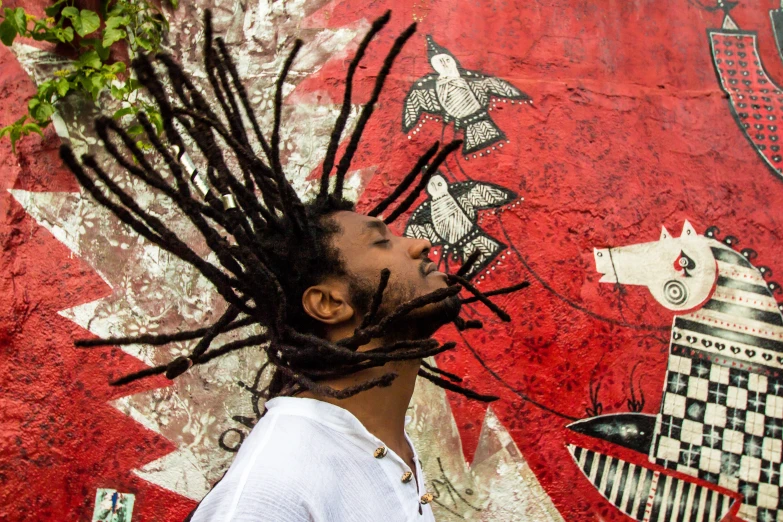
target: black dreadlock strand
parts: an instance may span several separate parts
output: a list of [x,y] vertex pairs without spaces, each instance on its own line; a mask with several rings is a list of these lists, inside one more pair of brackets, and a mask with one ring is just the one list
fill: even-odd
[[[372,39],[388,23],[389,13],[374,22],[351,63],[342,107],[327,148],[319,193],[314,202],[304,204],[286,179],[280,156],[283,86],[302,42],[296,41],[275,84],[274,120],[270,141],[265,139],[224,42],[213,38],[210,14],[206,16],[205,64],[211,96],[220,108],[215,112],[179,64],[168,55],[158,55],[168,78],[164,83],[147,55],[139,57],[132,63],[140,83],[147,89],[162,115],[165,140],[159,136],[143,112],[137,116],[152,146],[152,152],[142,151],[124,129],[108,118],[97,119],[96,129],[108,154],[128,173],[172,202],[195,226],[217,258],[219,266],[201,258],[164,223],[142,207],[105,172],[91,155],[84,155],[80,164],[67,146],[61,147],[61,156],[88,193],[141,236],[192,265],[211,282],[230,307],[213,325],[186,332],[76,341],[79,346],[125,345],[139,343],[158,346],[177,341],[197,340],[190,354],[113,380],[112,385],[122,385],[157,374],[174,379],[191,368],[240,349],[258,348],[267,356],[251,388],[254,400],[298,393],[303,390],[342,399],[378,386],[389,386],[397,375],[393,371],[340,390],[322,382],[383,366],[392,361],[424,359],[454,348],[455,344],[428,339],[389,342],[363,352],[360,348],[375,339],[384,339],[415,310],[456,297],[464,287],[503,319],[505,313],[459,274],[450,278],[450,286],[410,300],[384,314],[380,312],[391,274],[385,269],[357,330],[349,337],[333,343],[323,337],[322,325],[305,313],[300,299],[306,289],[331,277],[346,277],[349,273],[331,239],[342,230],[332,216],[338,211],[354,211],[354,204],[343,198],[344,178],[394,61],[416,28],[413,24],[395,40],[378,73],[370,100],[363,108],[335,172],[335,190],[328,194],[329,179],[350,108],[353,75]],[[437,142],[417,162],[398,188],[371,212],[374,216],[396,202],[419,176],[419,183],[385,220],[388,224],[408,209],[441,163],[461,144],[458,140],[441,149]],[[419,374],[439,386],[477,400],[492,400],[438,376],[459,382],[459,377],[425,363]],[[263,333],[213,347],[220,336],[252,324],[265,328]],[[246,130],[248,120],[267,160],[257,156]],[[454,323],[465,328],[481,327],[480,321],[457,318]],[[189,154],[198,152],[207,169],[201,173]],[[166,176],[149,156],[157,155],[172,177]],[[260,387],[261,373],[273,370],[266,386]],[[522,287],[518,285],[495,292],[503,293]],[[170,84],[173,95],[163,85]]]
[[[527,281],[524,281],[518,284],[498,289],[487,291],[482,292],[484,296],[489,297],[497,295],[501,295],[510,293],[526,288],[531,284]],[[467,298],[461,300],[462,304],[468,304],[473,303],[479,301],[479,298],[475,296]]]
[[396,39],[391,49],[387,55],[377,76],[374,88],[369,101],[362,109],[354,131],[350,138],[344,153],[337,167],[335,187],[332,196],[342,200],[343,182],[357,148],[365,127],[374,110],[376,104],[387,77],[396,58],[407,41],[416,32],[416,23],[413,23]]
[[375,36],[390,20],[391,11],[387,11],[384,15],[374,21],[370,29],[360,44],[349,66],[346,77],[343,103],[331,135],[323,163],[318,199],[322,201],[328,196],[329,186],[329,177],[332,170],[340,139],[344,130],[350,110],[354,75],[357,68],[362,59],[369,44]]
[[471,269],[478,259],[481,254],[481,250],[477,248],[472,252],[464,262],[457,272],[456,275],[464,278]]
[[490,300],[485,295],[472,285],[469,281],[462,277],[454,274],[448,274],[446,278],[453,283],[457,283],[470,292],[474,294],[475,297],[499,317],[502,321],[507,322],[511,320],[510,316],[498,306]]
[[453,322],[459,331],[462,331],[470,329],[479,329],[483,328],[483,323],[478,320],[466,320],[458,316]]
[[426,379],[444,389],[458,393],[468,398],[483,402],[493,402],[499,399],[499,397],[492,395],[483,395],[453,383],[428,372],[423,368],[419,370],[418,375]]
[[384,219],[384,223],[389,224],[393,222],[401,215],[413,204],[438,168],[446,159],[448,155],[460,147],[463,141],[459,140],[454,140],[445,146],[435,157],[427,169],[423,171],[420,181],[417,185],[411,192],[398,206],[391,214]]
[[[89,339],[80,339],[75,341],[75,346],[82,347],[117,346],[136,344],[159,345],[164,345],[169,343],[195,339],[203,337],[213,326],[170,334],[143,334],[136,337],[116,337]],[[256,323],[256,319],[252,317],[245,317],[225,326],[220,332],[225,333]]]
[[367,213],[368,216],[375,217],[381,214],[388,206],[399,198],[410,186],[422,170],[429,162],[431,158],[435,155],[441,143],[436,141],[430,149],[422,156],[419,159],[412,169],[399,184],[391,194],[385,198],[375,207]]
[[382,269],[381,276],[379,284],[370,306],[370,309],[364,317],[359,327],[359,330],[363,330],[373,322],[377,314],[382,303],[383,294],[386,288],[391,274],[388,269]]
[[422,361],[421,366],[432,373],[436,373],[441,375],[446,378],[454,382],[461,382],[464,380],[457,375],[444,370],[434,366],[430,364],[425,361]]

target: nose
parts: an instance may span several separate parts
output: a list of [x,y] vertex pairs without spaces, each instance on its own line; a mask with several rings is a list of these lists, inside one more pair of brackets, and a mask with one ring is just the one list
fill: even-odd
[[428,257],[430,251],[432,247],[432,245],[430,241],[426,239],[411,239],[408,248],[408,252],[412,259],[422,259]]

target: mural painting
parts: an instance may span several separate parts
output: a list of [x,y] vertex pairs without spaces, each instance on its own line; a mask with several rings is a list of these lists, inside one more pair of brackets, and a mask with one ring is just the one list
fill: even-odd
[[[374,6],[353,0],[242,3],[193,2],[167,11],[171,26],[166,49],[207,85],[202,68],[203,9],[213,9],[215,30],[227,42],[263,126],[269,127],[275,79],[294,37],[306,43],[285,87],[283,146],[288,173],[302,197],[315,193],[317,174],[342,97],[344,69],[372,19],[390,5],[393,20],[366,53],[367,68],[358,70],[349,129],[372,92],[373,74],[395,36],[413,20],[419,31],[399,56],[345,184],[361,208],[371,208],[403,180],[409,161],[437,141],[464,138],[463,149],[436,171],[408,213],[394,225],[396,233],[429,239],[440,266],[454,272],[474,250],[481,254],[469,277],[485,292],[518,284],[522,292],[491,297],[513,315],[507,324],[467,301],[466,316],[484,323],[484,330],[448,327],[438,337],[459,342],[458,350],[439,355],[430,363],[463,376],[465,386],[501,397],[488,408],[421,382],[411,404],[408,430],[420,451],[438,521],[782,520],[783,324],[773,272],[782,270],[783,191],[777,129],[782,94],[771,78],[783,76],[780,6],[670,0],[612,8],[597,3],[416,1]],[[96,105],[70,98],[59,106],[54,128],[21,144],[17,155],[2,145],[3,220],[2,322],[3,446],[1,517],[19,521],[32,508],[45,520],[181,520],[221,475],[264,409],[258,391],[265,378],[260,357],[249,349],[171,381],[163,377],[114,389],[107,380],[163,362],[193,349],[188,340],[154,348],[136,345],[85,349],[72,346],[80,337],[172,332],[199,327],[221,315],[226,305],[195,271],[134,234],[82,192],[54,153],[61,141],[98,156],[116,181],[139,197],[202,255],[209,251],[183,217],[108,161],[91,121],[100,112],[122,108],[107,97]],[[69,57],[34,42],[0,48],[2,124],[15,120],[34,84],[68,64]],[[247,328],[220,338],[222,344],[255,333]]]
[[[403,131],[408,132],[413,129],[423,113],[438,116],[443,119],[444,124],[454,122],[455,129],[464,129],[463,153],[476,159],[476,152],[480,155],[489,154],[498,147],[502,147],[506,137],[487,113],[496,107],[497,100],[527,103],[532,103],[529,97],[511,84],[504,80],[462,68],[459,62],[450,51],[434,42],[432,35],[427,35],[427,58],[436,73],[426,75],[415,82],[405,99],[403,113]],[[419,133],[421,123],[413,133]]]

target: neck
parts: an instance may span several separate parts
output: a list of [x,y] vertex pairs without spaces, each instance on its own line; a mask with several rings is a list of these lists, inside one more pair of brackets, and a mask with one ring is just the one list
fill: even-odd
[[[421,362],[417,360],[391,362],[381,367],[368,369],[342,378],[323,381],[319,383],[338,390],[362,383],[390,372],[398,373],[396,377],[388,387],[375,387],[345,399],[338,399],[324,395],[316,394],[308,390],[298,393],[299,397],[311,398],[334,404],[351,412],[364,426],[368,431],[377,437],[402,458],[413,455],[404,435],[405,417],[415,386],[416,378]],[[368,345],[361,348],[363,350],[376,347]]]

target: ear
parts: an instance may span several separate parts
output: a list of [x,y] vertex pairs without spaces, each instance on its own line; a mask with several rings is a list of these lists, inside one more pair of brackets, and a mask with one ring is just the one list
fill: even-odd
[[348,294],[345,285],[331,281],[310,287],[303,292],[302,301],[302,305],[306,313],[313,318],[325,324],[332,325],[336,325],[347,321],[353,318],[355,313],[347,298]]
[[697,234],[695,230],[691,224],[690,225],[689,221],[685,220],[684,225],[682,232],[681,237],[690,237],[694,238],[698,235]]

